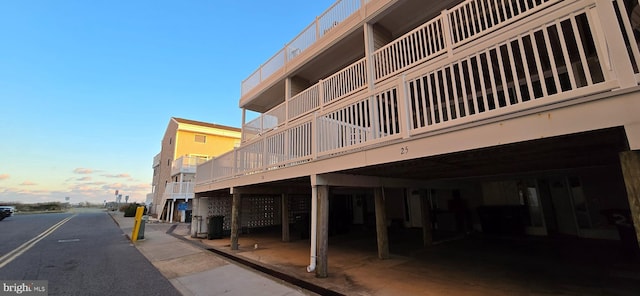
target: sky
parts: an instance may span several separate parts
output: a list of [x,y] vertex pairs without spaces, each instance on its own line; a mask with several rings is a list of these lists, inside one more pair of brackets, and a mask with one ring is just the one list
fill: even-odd
[[268,1],[168,0],[0,0],[0,202],[64,202],[67,196],[71,203],[85,202],[98,203],[115,200],[115,190],[132,201],[143,202],[151,189],[153,157],[160,151],[160,143],[171,116],[237,127],[242,123],[241,110],[238,106],[241,81],[245,79],[335,2],[327,0],[300,1],[274,0]]

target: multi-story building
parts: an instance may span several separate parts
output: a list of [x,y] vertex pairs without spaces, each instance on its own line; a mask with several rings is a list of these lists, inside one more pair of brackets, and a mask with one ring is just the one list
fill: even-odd
[[374,228],[381,259],[389,255],[389,231],[399,228],[421,228],[425,245],[446,234],[474,232],[547,236],[625,240],[629,233],[617,230],[614,222],[640,230],[640,49],[640,8],[637,0],[477,0],[427,1],[397,0],[339,0],[241,83],[240,108],[262,114],[256,119],[243,123],[242,142],[238,148],[198,166],[195,194],[218,206],[209,215],[225,214],[225,229],[230,231],[231,248],[237,248],[239,230],[248,227],[280,226],[284,241],[290,239],[289,224],[305,214],[310,215],[310,269],[322,277],[327,275],[328,235]]
[[151,213],[160,219],[172,222],[189,220],[193,209],[194,185],[196,166],[219,155],[229,151],[239,145],[241,132],[238,128],[172,117],[170,120],[161,143],[161,152],[153,158],[153,178],[152,189],[153,201],[151,205]]

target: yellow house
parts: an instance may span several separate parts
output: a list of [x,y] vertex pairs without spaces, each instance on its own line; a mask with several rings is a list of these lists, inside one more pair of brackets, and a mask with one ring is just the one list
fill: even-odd
[[204,162],[229,151],[240,144],[241,131],[239,128],[173,117],[170,120],[161,143],[161,152],[154,157],[153,167],[154,171],[152,190],[153,201],[150,209],[153,216],[169,221],[189,221],[192,208],[192,201],[194,194],[194,185],[196,166]]

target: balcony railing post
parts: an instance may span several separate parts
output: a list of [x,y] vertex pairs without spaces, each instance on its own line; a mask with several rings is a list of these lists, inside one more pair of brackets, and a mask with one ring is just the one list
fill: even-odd
[[319,104],[320,110],[322,110],[325,104],[324,99],[325,96],[324,91],[324,80],[320,79],[318,83],[318,90]]
[[239,149],[234,148],[233,153],[233,166],[231,170],[232,176],[234,176],[237,174],[239,165],[238,155],[237,150]]
[[[597,53],[602,53],[603,62],[608,66],[606,70],[614,74],[621,88],[632,87],[637,85],[631,61],[628,54],[623,35],[623,28],[620,27],[616,13],[613,4],[613,0],[596,1],[595,13],[591,14],[597,30],[595,30],[594,35],[603,35],[601,36],[594,36],[596,45],[600,49]],[[623,10],[622,6],[620,9]]]
[[261,150],[262,157],[260,167],[257,169],[260,171],[264,170],[267,167],[268,163],[268,148],[267,150],[268,146],[267,137],[264,137],[261,139],[262,143],[262,152]]
[[318,113],[317,111],[313,113],[313,117],[311,129],[311,149],[312,159],[317,159],[317,155],[318,149],[317,145],[318,141],[317,142],[318,132]]
[[451,24],[448,10],[444,9],[441,13],[442,25],[442,32],[444,40],[444,45],[447,51],[449,57],[453,56],[453,53]]
[[406,83],[406,74],[404,74],[399,76],[397,80],[398,90],[398,103],[399,115],[400,131],[404,138],[409,138],[410,134],[409,106],[407,90]]
[[320,25],[319,18],[320,17],[316,16],[315,21],[315,26],[316,30],[315,35],[316,33],[316,39],[314,40],[318,40],[321,37],[320,32]]

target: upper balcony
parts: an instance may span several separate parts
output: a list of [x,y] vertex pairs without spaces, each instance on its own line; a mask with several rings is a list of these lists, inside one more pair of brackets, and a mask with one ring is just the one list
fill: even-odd
[[436,1],[362,0],[338,0],[314,20],[294,38],[241,83],[240,107],[260,113],[266,112],[284,101],[287,96],[286,80],[290,78],[293,85],[291,91],[293,95],[365,56],[364,48],[364,23],[374,20],[378,24],[377,28],[384,32],[387,39],[401,35],[438,14],[441,10],[459,3],[462,0]]
[[186,155],[177,159],[172,163],[171,176],[174,176],[180,174],[195,174],[197,166],[209,160],[211,157],[202,156],[198,156]]
[[[633,17],[640,9],[638,3],[619,0],[467,0],[437,13],[421,12],[431,18],[414,26],[399,18],[410,30],[268,109],[258,118],[243,127],[243,144],[238,148],[199,166],[195,181],[198,186],[211,184],[254,174],[273,171],[394,143],[425,138],[495,121],[501,118],[519,116],[552,106],[560,108],[580,104],[580,99],[591,96],[614,96],[617,91],[637,87],[640,76],[640,51],[638,47],[640,21]],[[590,120],[614,120],[625,118],[625,113],[614,116],[597,116]],[[391,19],[382,18],[371,22],[391,27]],[[309,169],[302,174],[314,174]],[[389,6],[389,11],[400,11]],[[337,164],[344,170],[347,165]]]
[[172,182],[167,184],[163,196],[163,200],[170,200],[168,199],[176,200],[180,199],[181,200],[188,200],[194,198],[194,182]]

